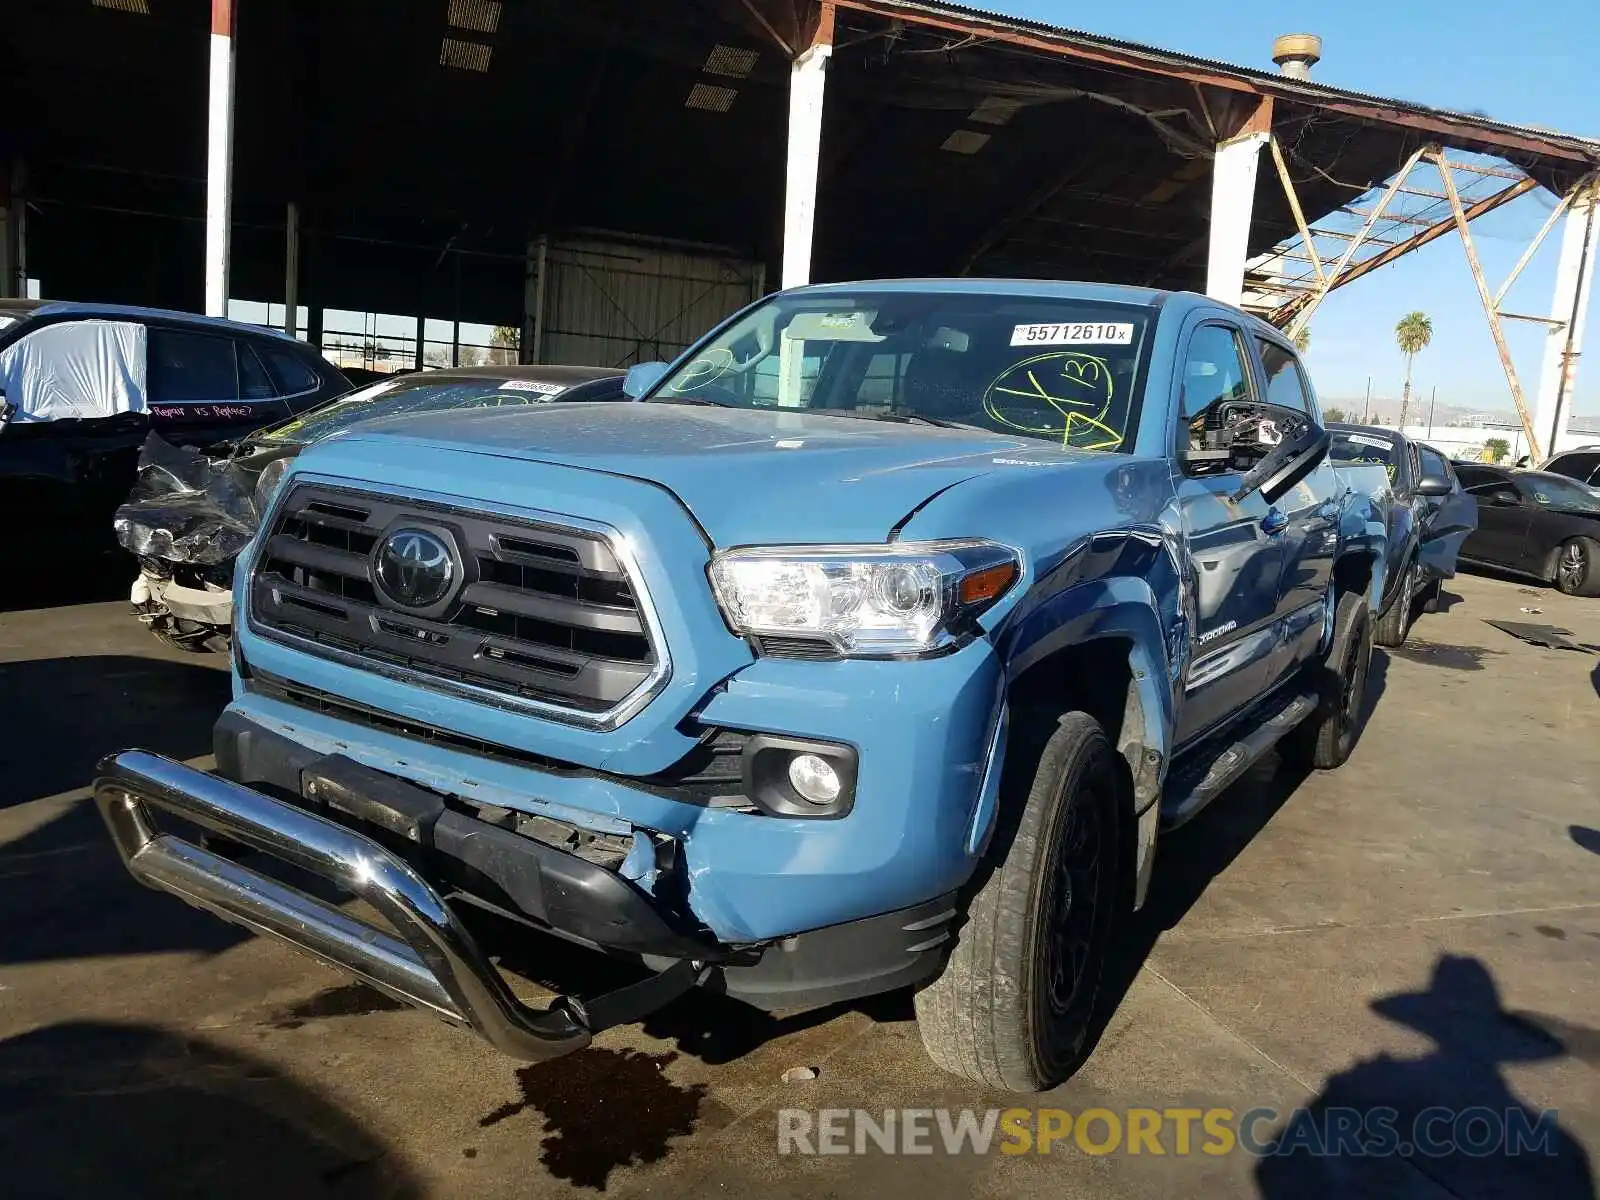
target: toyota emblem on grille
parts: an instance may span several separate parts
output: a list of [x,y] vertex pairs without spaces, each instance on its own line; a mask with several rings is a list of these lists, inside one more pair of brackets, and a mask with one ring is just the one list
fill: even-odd
[[391,600],[402,607],[427,608],[445,599],[455,579],[455,564],[449,547],[441,538],[424,530],[403,528],[390,533],[381,544],[376,559],[376,575],[379,588]]

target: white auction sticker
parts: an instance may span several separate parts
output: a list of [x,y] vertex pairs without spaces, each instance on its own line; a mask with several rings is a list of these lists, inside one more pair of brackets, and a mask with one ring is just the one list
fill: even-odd
[[1066,322],[1016,325],[1011,336],[1010,346],[1053,345],[1131,345],[1133,333],[1133,323],[1096,323]]
[[539,381],[515,379],[503,381],[499,390],[507,390],[520,391],[553,396],[567,390],[564,385]]
[[1343,439],[1351,443],[1383,450],[1393,450],[1393,441],[1358,433],[1342,434]]

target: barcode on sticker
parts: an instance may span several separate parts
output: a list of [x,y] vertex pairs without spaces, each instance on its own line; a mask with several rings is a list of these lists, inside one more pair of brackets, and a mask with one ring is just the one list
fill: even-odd
[[1393,441],[1358,433],[1343,434],[1344,440],[1356,444],[1383,450],[1393,450]]
[[1016,325],[1013,330],[1010,345],[1015,346],[1052,345],[1131,345],[1133,333],[1133,323],[1094,323],[1066,322]]
[[564,385],[539,381],[514,379],[503,382],[500,386],[500,390],[508,390],[528,392],[544,395],[556,395],[566,390]]

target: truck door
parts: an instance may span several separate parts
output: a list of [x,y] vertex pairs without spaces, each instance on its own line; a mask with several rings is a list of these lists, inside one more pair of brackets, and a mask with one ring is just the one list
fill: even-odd
[[[1283,562],[1283,540],[1275,516],[1258,492],[1234,500],[1241,478],[1236,471],[1225,469],[1210,474],[1180,477],[1176,492],[1193,571],[1192,651],[1177,715],[1177,742],[1190,743],[1258,697],[1264,686],[1268,659],[1276,640],[1273,626]],[[1176,436],[1187,440],[1208,409],[1220,403],[1257,400],[1258,386],[1242,331],[1226,321],[1206,321],[1189,331],[1180,366],[1180,422]]]
[[[1282,526],[1283,570],[1275,607],[1281,640],[1271,658],[1266,683],[1272,686],[1318,652],[1325,624],[1326,602],[1338,542],[1339,488],[1331,462],[1325,459],[1311,474],[1275,502]],[[1310,386],[1296,354],[1275,341],[1257,337],[1267,402],[1303,413],[1310,420],[1318,420]]]
[[1419,561],[1434,576],[1449,577],[1455,573],[1457,557],[1463,542],[1477,525],[1477,507],[1475,499],[1468,495],[1444,455],[1432,447],[1420,446],[1421,477],[1442,479],[1451,485],[1451,492],[1444,496],[1427,498],[1420,533]]

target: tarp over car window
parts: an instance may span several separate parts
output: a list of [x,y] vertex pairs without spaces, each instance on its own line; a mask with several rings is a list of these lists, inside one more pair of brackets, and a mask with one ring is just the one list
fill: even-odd
[[19,422],[51,421],[68,418],[103,418],[123,413],[144,411],[146,396],[146,328],[141,323],[83,320],[49,324],[21,338],[0,355],[0,386],[7,402],[17,408],[13,419]]

